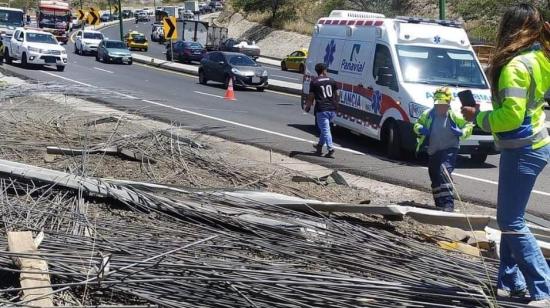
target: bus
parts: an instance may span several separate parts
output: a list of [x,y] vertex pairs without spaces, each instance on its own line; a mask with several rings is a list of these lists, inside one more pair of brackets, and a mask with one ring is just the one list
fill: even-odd
[[52,0],[40,0],[37,15],[37,21],[38,27],[55,35],[58,41],[66,44],[68,41],[72,18],[71,8],[68,2],[60,0],[50,1]]

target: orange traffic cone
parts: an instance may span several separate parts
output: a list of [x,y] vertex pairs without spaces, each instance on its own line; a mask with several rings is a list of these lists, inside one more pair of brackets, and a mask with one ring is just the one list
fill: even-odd
[[225,94],[224,99],[226,100],[235,101],[236,99],[233,86],[233,78],[230,78],[228,85],[228,87]]

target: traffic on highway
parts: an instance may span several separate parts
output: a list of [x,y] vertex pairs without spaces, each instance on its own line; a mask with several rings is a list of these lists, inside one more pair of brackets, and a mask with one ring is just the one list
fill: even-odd
[[[416,140],[412,126],[424,111],[433,106],[433,92],[440,86],[450,86],[454,98],[450,107],[460,112],[459,91],[470,90],[481,110],[491,110],[491,97],[489,83],[463,28],[450,22],[401,18],[391,19],[378,14],[336,11],[318,21],[309,49],[295,51],[283,59],[275,60],[263,57],[256,42],[227,37],[227,33],[220,30],[215,45],[208,39],[193,41],[185,37],[187,24],[197,27],[198,17],[191,21],[186,9],[163,12],[162,17],[152,9],[133,10],[121,23],[90,20],[98,25],[74,29],[67,35],[67,41],[37,24],[25,26],[22,11],[0,8],[11,17],[0,26],[3,34],[1,47],[2,71],[43,82],[74,85],[91,90],[102,89],[110,91],[112,95],[96,98],[121,109],[136,111],[148,116],[178,123],[208,133],[288,154],[294,157],[376,179],[426,190],[431,186],[425,175],[425,160],[422,155],[415,156]],[[491,135],[475,127],[472,138],[461,143],[461,154],[454,176],[464,198],[490,204],[496,200],[499,156]],[[340,103],[335,130],[336,155],[333,160],[318,156],[310,149],[318,134],[314,117],[303,110],[316,63],[326,63],[329,73],[338,83]],[[530,213],[549,218],[544,200],[550,195],[550,172],[547,168],[537,182],[531,201]],[[235,101],[224,100],[230,86],[235,88]],[[147,56],[148,61],[137,60]],[[284,89],[301,89],[296,92]]]

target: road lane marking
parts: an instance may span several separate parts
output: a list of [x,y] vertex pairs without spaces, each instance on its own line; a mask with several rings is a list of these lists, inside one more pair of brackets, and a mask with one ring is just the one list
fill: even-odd
[[[87,83],[86,83],[75,80],[61,76],[49,72],[43,71],[41,71],[42,73],[58,78],[71,82],[84,86],[96,89],[100,89],[101,88]],[[111,90],[110,92],[114,93],[129,99],[135,99],[137,100],[139,98],[130,95],[114,91]]]
[[214,97],[224,99],[224,97],[222,96],[212,94],[198,91],[194,91],[194,93],[196,93],[202,95]]
[[[201,117],[244,128],[292,140],[299,141],[311,144],[317,144],[317,141],[314,141],[277,132],[245,124],[208,115],[177,107],[172,106],[149,100],[142,99],[141,101],[149,104],[158,106],[188,114]],[[488,184],[497,185],[498,187],[498,182],[457,173],[453,173],[454,176],[472,180]],[[47,72],[43,71],[43,73],[75,83],[93,88],[98,88],[98,87]],[[350,153],[361,156],[366,156],[367,154],[353,150],[352,149],[335,146],[335,148],[341,151]],[[534,190],[533,189],[532,193],[545,196],[550,196],[550,193]],[[113,93],[128,97],[128,95],[114,91],[110,91]],[[419,167],[427,171],[428,167],[419,166]]]
[[103,69],[96,67],[94,67],[94,69],[105,72],[112,74],[114,74],[114,72]]
[[282,78],[293,80],[301,80],[298,78],[289,77],[285,76],[272,74],[271,76],[273,77],[277,77]]
[[[240,111],[224,109],[205,108],[197,107],[186,107],[186,108],[198,110],[215,111],[227,112],[234,113],[250,113],[247,111]],[[155,102],[150,100],[142,99],[141,101],[151,104],[158,104]]]
[[[496,181],[494,181],[483,179],[478,178],[462,174],[453,172],[453,174],[451,175],[461,177],[466,179],[475,180],[481,182],[498,186],[499,183]],[[533,193],[545,196],[550,196],[550,193],[545,192],[536,190],[532,190],[532,194]]]

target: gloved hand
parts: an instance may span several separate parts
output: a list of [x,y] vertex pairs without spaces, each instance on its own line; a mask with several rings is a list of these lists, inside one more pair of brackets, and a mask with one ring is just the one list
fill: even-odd
[[453,134],[454,135],[458,137],[462,137],[463,135],[463,131],[455,125],[451,126],[451,131]]
[[430,135],[430,130],[428,128],[424,127],[423,127],[421,129],[420,127],[419,133],[424,136],[427,137]]

